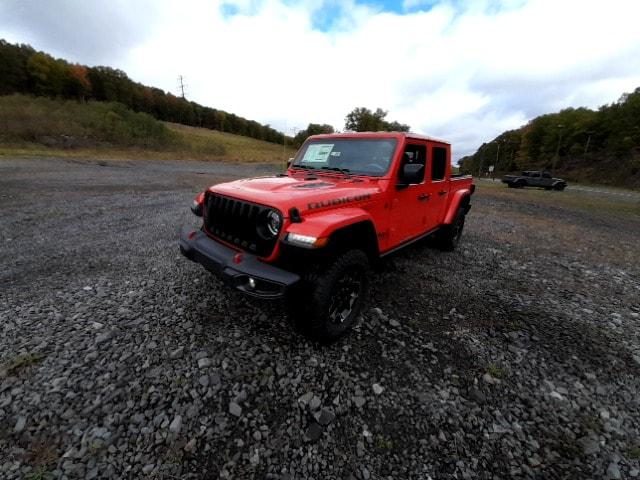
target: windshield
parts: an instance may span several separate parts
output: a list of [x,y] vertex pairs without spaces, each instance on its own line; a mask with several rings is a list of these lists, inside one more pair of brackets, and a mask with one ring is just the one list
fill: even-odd
[[328,138],[310,141],[304,144],[297,154],[291,167],[332,171],[372,176],[382,176],[387,172],[397,143],[396,139],[391,138],[385,139]]

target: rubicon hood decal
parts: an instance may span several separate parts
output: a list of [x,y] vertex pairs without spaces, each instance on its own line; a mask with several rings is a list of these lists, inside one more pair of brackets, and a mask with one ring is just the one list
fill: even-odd
[[362,201],[372,198],[369,193],[361,195],[351,196],[342,197],[334,199],[324,200],[317,202],[311,202],[306,205],[309,210],[314,209],[332,206],[348,203]]

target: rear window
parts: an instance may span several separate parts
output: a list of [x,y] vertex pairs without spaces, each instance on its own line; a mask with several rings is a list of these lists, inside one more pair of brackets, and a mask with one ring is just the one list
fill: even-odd
[[447,152],[446,148],[440,147],[433,147],[432,164],[432,181],[444,180],[446,172]]

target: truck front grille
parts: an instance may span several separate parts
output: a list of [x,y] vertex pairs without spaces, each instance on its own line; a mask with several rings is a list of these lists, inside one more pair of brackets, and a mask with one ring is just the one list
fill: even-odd
[[269,256],[273,250],[277,241],[277,237],[267,238],[259,233],[258,223],[263,221],[271,208],[261,205],[213,193],[207,193],[204,203],[204,225],[207,232],[216,237],[245,251],[264,257]]

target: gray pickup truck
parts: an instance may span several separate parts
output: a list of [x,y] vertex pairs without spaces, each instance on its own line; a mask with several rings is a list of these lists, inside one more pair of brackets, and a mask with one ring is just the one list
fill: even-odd
[[545,171],[524,171],[519,175],[505,175],[501,181],[511,188],[536,187],[543,188],[550,190],[564,190],[568,183],[562,179],[552,177],[550,173]]

